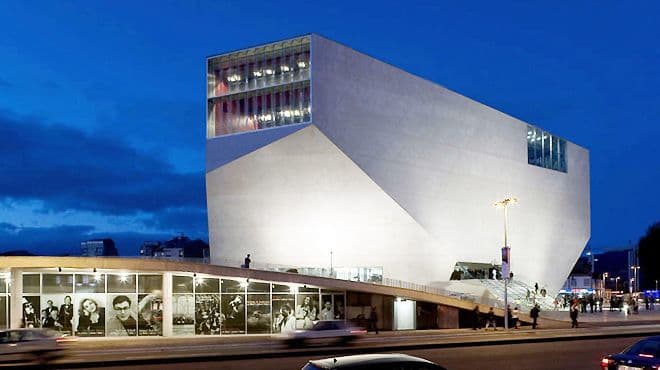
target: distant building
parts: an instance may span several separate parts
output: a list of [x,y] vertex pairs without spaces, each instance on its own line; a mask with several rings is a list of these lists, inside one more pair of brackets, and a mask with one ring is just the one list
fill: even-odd
[[81,256],[87,257],[104,256],[119,256],[118,251],[113,240],[108,238],[104,239],[99,239],[89,240],[81,242]]
[[193,240],[183,235],[180,235],[166,242],[154,241],[150,241],[144,242],[140,250],[140,256],[147,257],[152,257],[175,260],[194,259],[199,259],[205,262],[209,262],[209,245],[205,242],[199,239]]

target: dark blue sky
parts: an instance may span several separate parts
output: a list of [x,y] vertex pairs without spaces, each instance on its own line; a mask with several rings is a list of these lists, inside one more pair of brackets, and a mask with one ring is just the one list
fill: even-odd
[[204,179],[205,105],[205,56],[313,32],[337,41],[557,134],[591,150],[592,245],[596,248],[610,248],[636,242],[650,224],[660,220],[660,149],[660,49],[659,2],[587,2],[580,5],[542,2],[394,2],[378,1],[279,2],[243,1],[60,1],[0,2],[0,251],[24,248],[43,255],[78,251],[80,240],[98,237],[114,237],[122,254],[136,254],[142,240],[166,239],[180,232],[207,240]]

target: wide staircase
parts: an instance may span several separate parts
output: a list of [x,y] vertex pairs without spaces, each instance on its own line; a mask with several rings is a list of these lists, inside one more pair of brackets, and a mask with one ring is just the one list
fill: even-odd
[[[534,286],[527,285],[523,282],[514,279],[509,281],[507,289],[507,293],[509,304],[513,309],[517,305],[521,311],[530,310],[537,303],[542,311],[547,310],[547,311],[554,310],[554,299],[547,294],[543,296],[540,291],[536,293]],[[504,280],[483,279],[479,279],[482,285],[494,295],[503,300],[504,294]]]

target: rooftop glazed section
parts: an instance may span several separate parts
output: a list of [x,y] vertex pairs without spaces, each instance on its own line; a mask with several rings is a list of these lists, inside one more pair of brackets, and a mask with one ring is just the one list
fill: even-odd
[[207,125],[207,134],[209,138],[222,135],[310,121],[310,37],[301,37],[227,54],[207,59],[207,96],[208,100]]

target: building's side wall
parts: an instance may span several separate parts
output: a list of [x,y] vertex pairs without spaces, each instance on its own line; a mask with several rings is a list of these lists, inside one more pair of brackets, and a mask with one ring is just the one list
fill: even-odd
[[331,255],[334,266],[383,266],[385,275],[410,281],[425,281],[431,277],[439,279],[450,274],[452,257],[437,249],[437,244],[417,222],[315,127],[311,125],[208,173],[207,182],[209,225],[212,263],[221,263],[225,260],[241,260],[247,253],[251,253],[253,262],[280,265],[330,267]]
[[[424,282],[449,279],[448,272],[456,261],[500,262],[500,248],[503,243],[503,212],[494,208],[493,203],[508,196],[517,196],[521,201],[509,211],[509,244],[512,248],[512,270],[516,276],[546,287],[552,292],[559,289],[590,236],[589,169],[588,151],[571,143],[567,144],[568,172],[564,173],[527,164],[527,124],[453,92],[321,37],[312,36],[312,105],[315,125],[389,196],[435,239],[434,249],[406,248],[407,253],[418,263],[419,272],[434,266],[437,272],[429,275],[424,274],[396,275],[396,278]],[[386,275],[393,260],[383,257]]]

